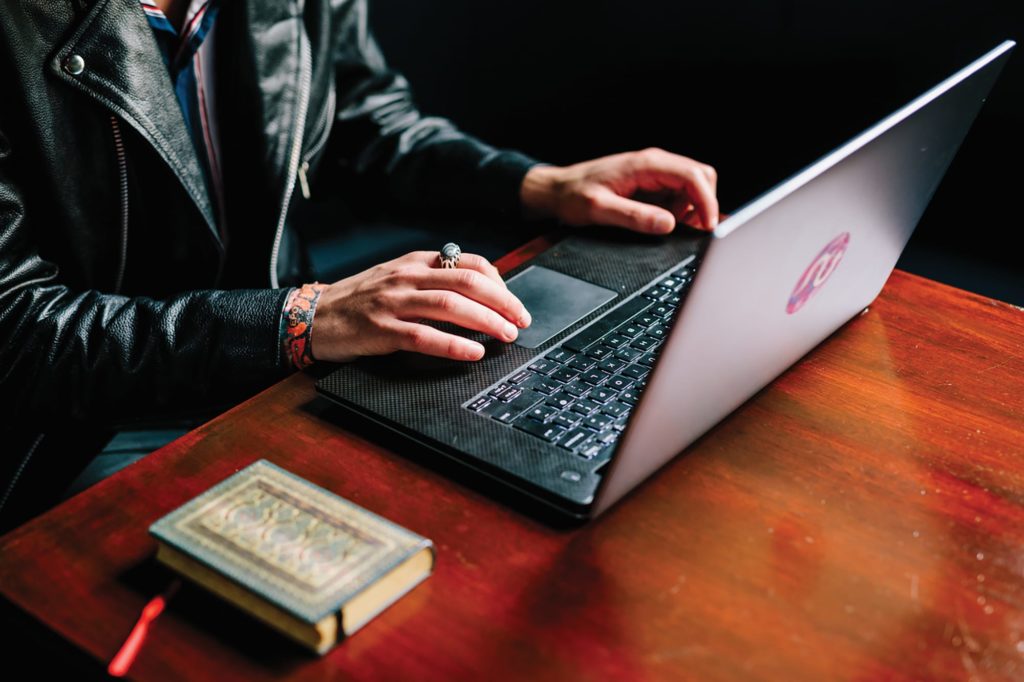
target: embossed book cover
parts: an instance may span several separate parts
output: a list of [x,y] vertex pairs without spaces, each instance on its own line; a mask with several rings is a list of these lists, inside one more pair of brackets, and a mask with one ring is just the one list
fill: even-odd
[[157,559],[321,654],[344,636],[349,635],[428,576],[433,569],[434,551],[431,541],[416,534],[261,459],[152,524],[149,532],[159,540]]

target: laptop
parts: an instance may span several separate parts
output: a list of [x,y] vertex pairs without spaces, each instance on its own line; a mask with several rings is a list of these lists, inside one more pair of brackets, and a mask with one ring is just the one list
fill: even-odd
[[534,322],[510,345],[449,325],[438,325],[482,342],[487,350],[482,361],[463,363],[407,354],[363,359],[337,368],[317,382],[317,391],[355,415],[392,431],[398,439],[472,469],[525,502],[573,519],[587,519],[602,513],[869,305],[881,290],[1015,44],[1008,40],[845,144],[738,210],[709,234],[685,229],[663,238],[595,228],[577,232],[508,273],[506,283],[530,311]]

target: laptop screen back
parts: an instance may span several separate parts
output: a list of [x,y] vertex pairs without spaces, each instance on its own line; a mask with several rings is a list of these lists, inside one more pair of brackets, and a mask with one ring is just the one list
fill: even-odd
[[718,227],[693,285],[598,492],[593,513],[602,512],[866,307],[878,295],[1015,44],[1008,41],[835,151],[743,208]]

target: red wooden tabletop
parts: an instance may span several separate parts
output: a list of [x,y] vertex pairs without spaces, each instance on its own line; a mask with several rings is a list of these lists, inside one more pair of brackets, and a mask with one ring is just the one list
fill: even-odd
[[0,592],[6,600],[103,665],[115,654],[147,601],[172,579],[152,561],[156,543],[146,534],[149,523],[256,459],[265,458],[434,540],[439,551],[435,575],[326,656],[314,657],[194,587],[182,588],[155,622],[130,673],[137,680],[408,679],[995,680],[1024,679],[1024,311],[897,271],[869,312],[853,321],[600,519],[577,529],[554,529],[435,471],[420,459],[386,449],[339,427],[305,375],[295,375],[0,539]]

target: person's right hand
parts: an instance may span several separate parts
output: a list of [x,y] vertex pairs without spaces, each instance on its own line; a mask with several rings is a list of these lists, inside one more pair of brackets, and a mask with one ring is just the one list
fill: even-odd
[[450,322],[465,328],[485,333],[501,341],[510,342],[517,338],[519,328],[526,328],[532,321],[523,304],[508,289],[497,271],[485,258],[464,252],[456,269],[437,268],[438,252],[421,251],[411,253],[324,287],[316,307],[310,336],[312,354],[315,359],[340,362],[367,355],[380,355],[402,350],[458,360],[478,360],[484,356],[484,348],[480,343],[422,324],[421,320]]

